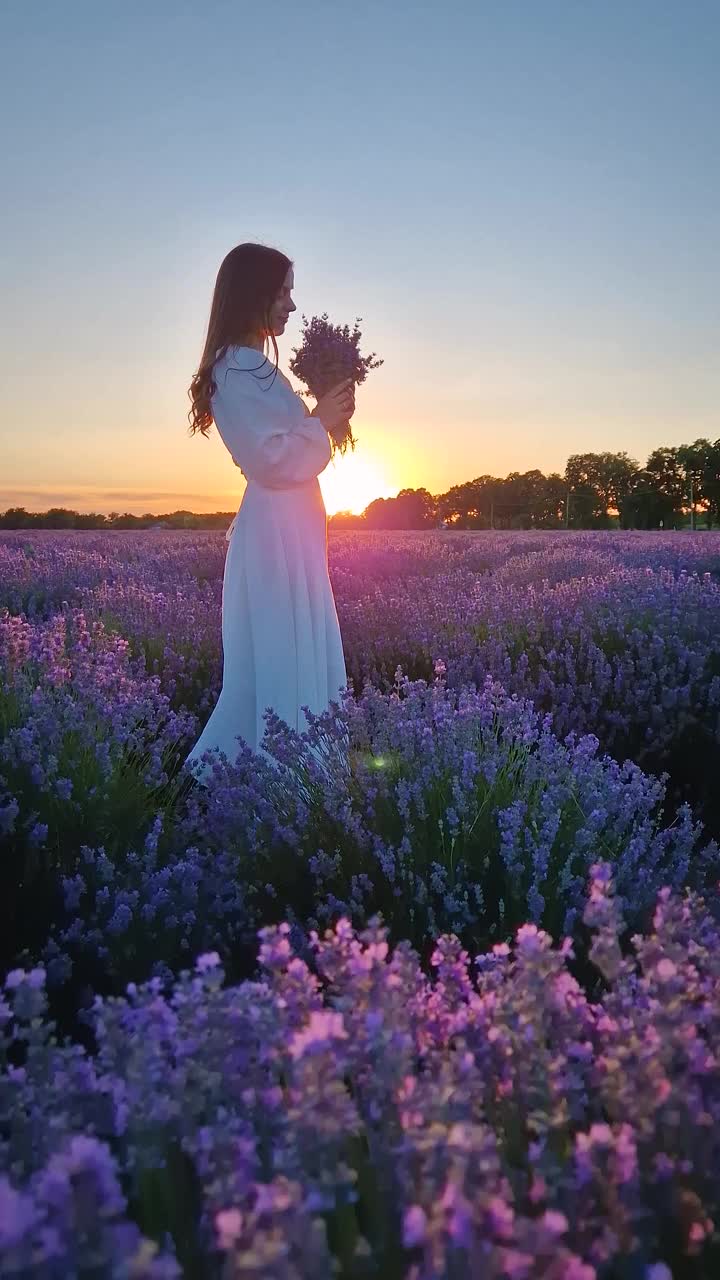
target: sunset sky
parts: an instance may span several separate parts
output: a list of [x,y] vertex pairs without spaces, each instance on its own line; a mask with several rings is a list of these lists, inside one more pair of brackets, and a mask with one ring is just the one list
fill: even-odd
[[0,507],[66,505],[85,511],[232,510],[241,501],[243,480],[213,428],[209,439],[187,435],[188,387],[201,355],[217,268],[230,247],[249,239],[275,245],[294,259],[297,310],[278,346],[284,370],[307,316],[327,311],[335,324],[362,318],[363,350],[385,358],[357,394],[357,452],[321,477],[328,510],[355,508],[413,485],[439,492],[476,475],[534,468],[563,471],[568,453],[622,448],[642,462],[654,447],[720,435],[720,163],[720,5],[714,0],[613,0],[582,6],[575,0],[446,0],[446,4],[380,0],[247,3],[242,0],[4,0],[0,20],[4,56],[1,122],[5,192],[2,203],[2,434],[0,438]]

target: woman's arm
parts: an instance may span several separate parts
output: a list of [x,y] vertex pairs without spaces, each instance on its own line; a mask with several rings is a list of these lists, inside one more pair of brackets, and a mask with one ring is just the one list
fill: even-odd
[[331,458],[331,445],[327,430],[317,416],[313,416],[298,395],[291,401],[283,395],[276,395],[269,378],[260,379],[250,371],[229,367],[226,375],[221,375],[213,402],[214,417],[219,432],[234,460],[246,476],[269,488],[290,488],[306,483],[324,470]]

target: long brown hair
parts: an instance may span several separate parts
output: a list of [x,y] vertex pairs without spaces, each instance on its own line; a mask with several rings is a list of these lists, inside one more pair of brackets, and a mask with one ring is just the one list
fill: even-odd
[[212,420],[211,398],[217,388],[212,372],[216,361],[224,355],[230,345],[243,345],[249,337],[262,332],[273,341],[275,363],[274,380],[278,367],[278,348],[270,322],[270,311],[279,294],[292,261],[280,251],[262,244],[243,243],[230,250],[220,265],[215,284],[206,339],[199,366],[192,379],[188,394],[191,400],[191,408],[188,414],[191,435],[198,431],[207,436]]

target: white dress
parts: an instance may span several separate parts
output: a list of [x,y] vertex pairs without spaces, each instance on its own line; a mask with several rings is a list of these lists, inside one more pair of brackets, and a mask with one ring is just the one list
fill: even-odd
[[299,732],[309,727],[301,710],[305,704],[315,713],[323,712],[347,684],[340,628],[328,571],[326,510],[317,478],[331,459],[330,437],[318,417],[312,416],[285,376],[257,349],[235,345],[213,366],[217,389],[211,400],[213,419],[221,437],[248,484],[229,531],[222,592],[223,684],[219,699],[201,735],[185,762],[201,777],[200,755],[209,748],[220,748],[233,762],[239,749],[237,734],[263,756],[264,710],[269,707]]

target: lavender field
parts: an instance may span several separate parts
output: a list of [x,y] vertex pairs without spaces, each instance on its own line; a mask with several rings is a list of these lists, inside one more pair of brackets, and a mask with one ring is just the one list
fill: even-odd
[[269,715],[266,742],[277,768],[244,749],[233,766],[219,759],[208,790],[194,785],[181,766],[221,687],[220,612],[225,543],[222,533],[16,533],[0,534],[0,934],[6,985],[0,1007],[0,1274],[36,1277],[323,1277],[671,1280],[720,1275],[720,910],[720,533],[331,533],[328,554],[352,688],[301,737]]

